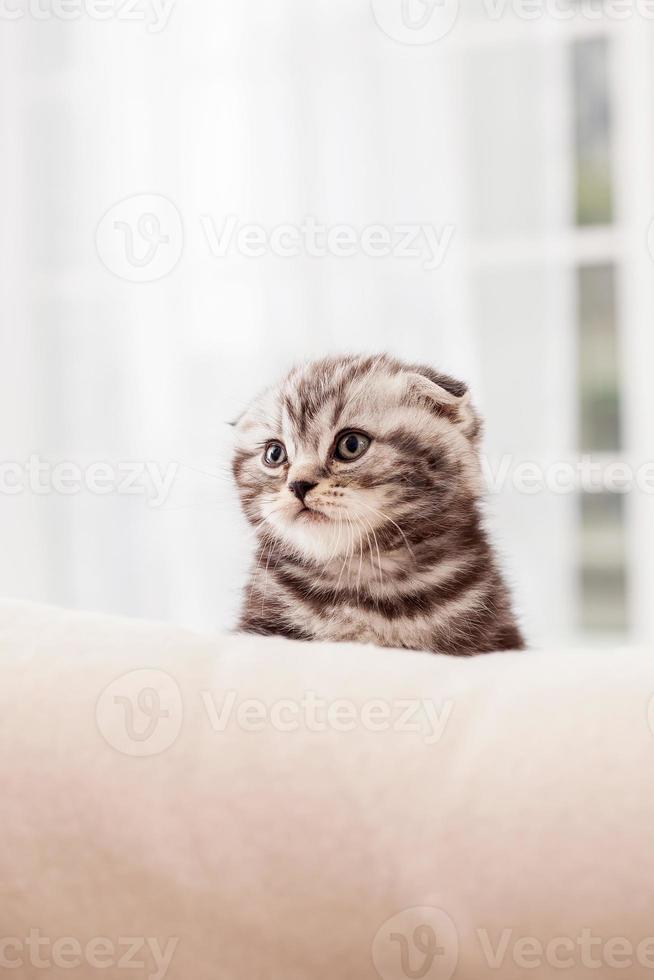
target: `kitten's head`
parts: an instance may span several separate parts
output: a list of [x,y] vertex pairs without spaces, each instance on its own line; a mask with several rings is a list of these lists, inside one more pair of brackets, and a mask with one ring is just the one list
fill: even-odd
[[479,468],[476,447],[481,427],[464,384],[430,369],[402,363],[386,355],[374,357],[351,356],[329,358],[296,367],[279,384],[263,392],[237,421],[233,471],[246,517],[259,531],[280,541],[304,558],[323,560],[348,554],[376,539],[400,545],[407,534],[414,540],[446,521],[448,512],[457,502],[474,500],[479,493]]

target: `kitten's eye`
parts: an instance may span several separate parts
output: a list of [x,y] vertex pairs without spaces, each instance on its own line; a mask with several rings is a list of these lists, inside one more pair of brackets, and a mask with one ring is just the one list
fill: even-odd
[[371,443],[371,439],[363,433],[350,432],[342,435],[338,440],[336,446],[335,455],[337,459],[348,462],[353,461],[361,457],[367,450]]
[[286,462],[287,458],[287,454],[285,448],[281,442],[274,441],[267,444],[264,451],[263,460],[266,465],[272,468],[277,468]]

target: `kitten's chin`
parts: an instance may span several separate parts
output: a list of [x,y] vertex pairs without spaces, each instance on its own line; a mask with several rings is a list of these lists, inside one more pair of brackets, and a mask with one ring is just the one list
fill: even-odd
[[276,515],[271,521],[279,536],[291,549],[312,560],[323,562],[330,558],[337,558],[353,548],[353,543],[349,540],[349,536],[343,529],[343,523],[332,519],[327,515],[312,508],[307,508],[288,515]]
[[297,521],[304,521],[310,523],[321,523],[330,522],[330,518],[325,514],[309,507],[305,507],[296,513],[294,520]]

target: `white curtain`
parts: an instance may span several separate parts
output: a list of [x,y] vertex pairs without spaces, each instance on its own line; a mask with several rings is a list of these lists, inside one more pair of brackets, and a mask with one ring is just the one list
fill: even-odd
[[[323,225],[382,226],[429,223],[438,230],[460,223],[464,164],[453,58],[393,42],[377,27],[367,0],[272,0],[244,5],[220,0],[179,0],[165,29],[153,34],[145,22],[22,19],[2,24],[3,195],[2,247],[3,447],[6,458],[23,462],[32,454],[87,466],[96,461],[151,460],[181,464],[172,492],[163,507],[149,508],[141,497],[123,494],[19,494],[2,499],[4,542],[0,579],[4,592],[89,608],[166,618],[200,627],[230,624],[250,546],[229,485],[229,422],[253,393],[296,359],[328,351],[386,349],[431,362],[476,382],[478,375],[468,323],[457,226],[444,268],[426,271],[423,258],[307,257],[212,255],[206,228],[220,234],[228,216],[269,229],[280,224],[300,225],[308,216]],[[163,195],[177,209],[183,222],[184,248],[176,268],[157,282],[128,282],[109,271],[95,250],[96,229],[105,212],[134,195]]]
[[[402,43],[379,28],[370,0],[177,0],[166,23],[154,24],[156,6],[142,2],[142,20],[38,19],[28,16],[1,23],[0,282],[0,431],[3,461],[71,461],[82,469],[100,461],[116,466],[132,461],[178,466],[171,492],[160,507],[129,493],[3,493],[0,502],[0,589],[7,594],[212,628],[232,623],[251,545],[230,488],[228,425],[252,394],[297,359],[331,351],[383,349],[431,363],[470,381],[487,421],[487,449],[492,456],[542,460],[575,452],[577,403],[574,248],[601,257],[601,239],[570,239],[574,208],[573,135],[570,43],[580,25],[483,20],[480,3],[463,9],[452,35],[426,46]],[[519,494],[509,486],[489,500],[489,514],[532,639],[541,642],[574,631],[578,604],[578,508],[575,496]],[[642,95],[626,115],[618,111],[622,212],[638,263],[625,262],[623,317],[630,374],[630,446],[644,452],[650,432],[645,371],[652,270],[643,246],[648,219],[638,212],[654,161],[639,139],[651,101],[646,96],[652,34],[636,21],[620,32],[618,98],[637,82]],[[427,224],[449,244],[440,268],[425,269],[426,256],[410,257],[249,255],[234,247],[216,255],[225,226],[300,227],[307,221],[355,229]],[[634,619],[651,632],[652,556],[637,528],[651,525],[651,500],[640,497],[629,505]],[[161,278],[149,282],[141,259],[163,233]],[[106,244],[110,235],[134,252],[131,265]]]

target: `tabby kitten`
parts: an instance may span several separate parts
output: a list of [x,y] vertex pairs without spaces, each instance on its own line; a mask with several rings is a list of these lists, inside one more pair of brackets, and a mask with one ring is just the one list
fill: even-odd
[[481,426],[465,385],[425,367],[406,365],[386,355],[333,357],[296,367],[280,384],[264,392],[237,422],[233,471],[244,511],[257,536],[257,554],[240,621],[242,631],[307,640],[351,641],[461,655],[522,648],[524,643],[480,515],[481,478],[478,453]]

